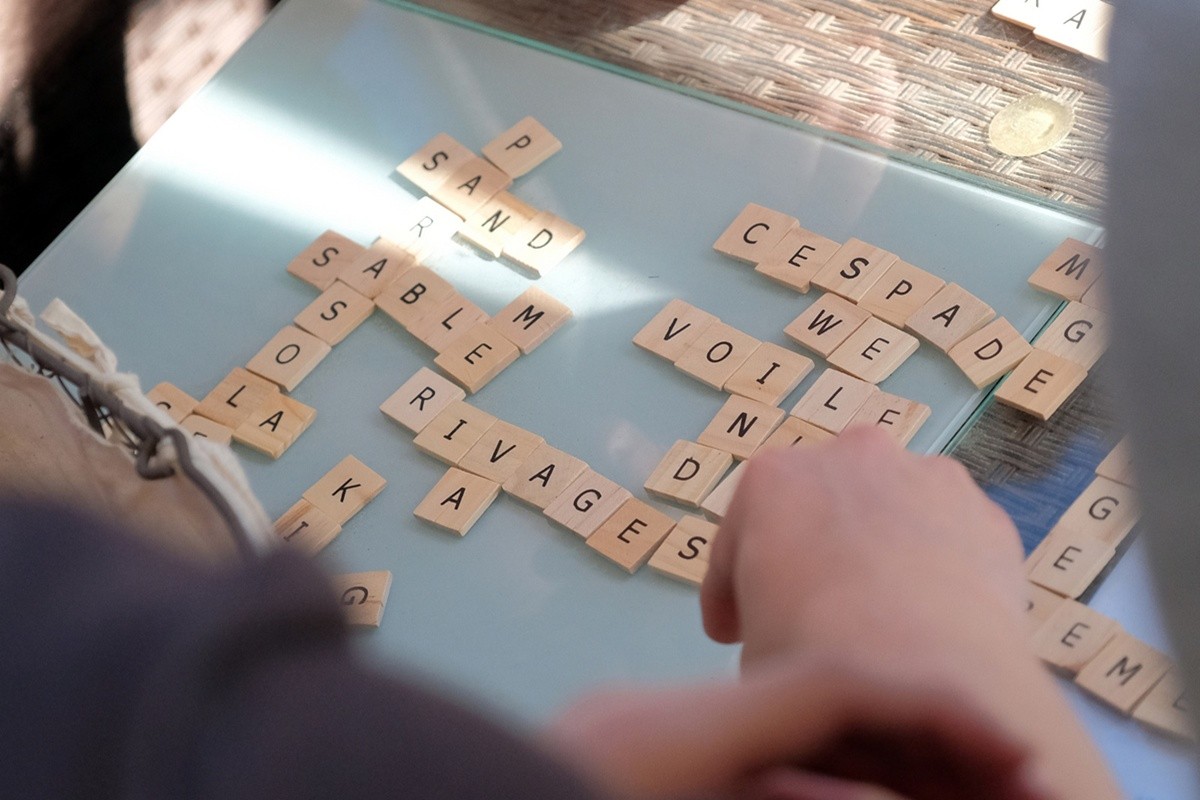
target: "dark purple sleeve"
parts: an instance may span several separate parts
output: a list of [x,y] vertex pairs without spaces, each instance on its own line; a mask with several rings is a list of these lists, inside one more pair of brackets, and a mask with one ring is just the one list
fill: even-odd
[[514,734],[431,693],[370,669],[353,654],[336,602],[317,569],[298,555],[278,554],[242,567],[206,570],[172,560],[147,545],[65,510],[0,504],[0,796],[35,798],[289,798],[586,798],[594,795],[580,779]]

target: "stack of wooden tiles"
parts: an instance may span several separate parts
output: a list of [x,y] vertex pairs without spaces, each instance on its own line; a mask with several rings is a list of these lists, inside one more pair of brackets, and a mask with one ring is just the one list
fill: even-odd
[[1031,30],[1038,39],[1098,61],[1108,61],[1107,45],[1109,30],[1113,17],[1113,5],[1102,0],[1000,0],[992,8],[993,16]]

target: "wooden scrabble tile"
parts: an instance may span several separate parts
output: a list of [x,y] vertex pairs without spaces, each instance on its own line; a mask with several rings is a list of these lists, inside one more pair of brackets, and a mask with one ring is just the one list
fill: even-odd
[[1084,293],[1080,302],[1089,307],[1098,309],[1104,311],[1111,307],[1109,302],[1108,295],[1106,288],[1106,280],[1100,275]]
[[275,383],[286,391],[292,391],[331,351],[330,346],[320,339],[290,324],[276,334],[246,365],[248,370]]
[[886,379],[918,349],[919,343],[915,337],[879,319],[871,317],[855,330],[827,357],[830,364],[856,377],[876,384]]
[[783,410],[772,405],[737,395],[731,395],[697,439],[699,444],[729,453],[739,460],[747,459],[752,455],[782,421],[786,414]]
[[1193,741],[1197,738],[1191,720],[1183,675],[1173,666],[1136,705],[1132,713],[1135,719],[1160,731]]
[[498,136],[482,148],[482,153],[496,166],[512,178],[516,178],[524,175],[556,153],[562,148],[562,144],[555,136],[533,117],[526,117]]
[[475,326],[490,319],[488,314],[461,294],[456,292],[427,309],[426,313],[407,328],[409,333],[436,353],[441,353],[461,335]]
[[610,516],[633,496],[627,490],[589,468],[584,470],[562,493],[548,504],[544,511],[546,517],[586,539]]
[[538,214],[539,210],[506,191],[501,191],[481,205],[479,209],[468,217],[458,231],[457,236],[494,258],[500,258],[504,246],[519,229]]
[[382,238],[380,238],[357,258],[345,265],[337,274],[337,281],[346,285],[365,297],[374,299],[390,284],[406,271],[416,265],[416,258],[397,244]]
[[702,583],[708,568],[711,545],[719,527],[697,516],[684,515],[678,522],[650,559],[648,566],[665,575],[698,586]]
[[875,385],[833,369],[826,369],[791,410],[792,415],[834,434],[839,433],[846,428],[855,415],[878,389]]
[[520,463],[517,468],[503,483],[504,491],[519,500],[542,510],[587,469],[587,463],[551,446],[543,443]]
[[498,496],[500,489],[499,483],[452,466],[413,511],[415,516],[431,524],[464,536]]
[[814,365],[812,360],[798,353],[770,342],[762,342],[724,384],[724,391],[776,406],[789,394],[812,369]]
[[353,456],[347,456],[311,487],[303,493],[302,497],[317,507],[337,524],[343,525],[386,487],[386,480]]
[[352,626],[379,627],[385,609],[392,580],[392,573],[388,571],[364,572],[331,576],[331,583],[343,609],[347,623]]
[[1068,535],[1057,537],[1055,546],[1048,550],[1028,573],[1028,580],[1066,597],[1074,599],[1082,595],[1115,555],[1115,547],[1087,534],[1071,531]]
[[317,414],[315,409],[285,395],[275,394],[234,430],[232,436],[237,441],[275,459],[279,458],[313,422]]
[[894,326],[901,328],[905,326],[909,318],[945,286],[945,282],[932,274],[902,260],[894,260],[883,274],[866,292],[858,302],[859,307]]
[[675,367],[715,389],[720,389],[745,362],[760,344],[759,340],[717,320],[700,332],[674,363]]
[[703,500],[699,506],[707,517],[719,522],[724,519],[734,495],[744,475],[747,466],[746,462],[740,462],[717,485]]
[[902,445],[907,445],[931,415],[930,406],[882,391],[878,391],[870,396],[850,421],[849,425],[875,426],[885,431]]
[[1071,675],[1078,673],[1121,630],[1117,622],[1074,600],[1063,600],[1035,633],[1031,641],[1031,645],[1036,655],[1045,662]]
[[595,531],[587,540],[588,546],[632,574],[643,565],[676,525],[674,520],[643,501],[630,497],[606,520]]
[[426,454],[433,456],[452,466],[456,466],[471,448],[497,420],[494,416],[477,408],[462,400],[452,402],[426,424],[414,439],[414,446]]
[[836,438],[835,434],[829,432],[801,419],[789,415],[762,444],[756,453],[760,453],[772,449],[794,447],[809,446]]
[[677,440],[647,479],[644,485],[645,490],[652,495],[696,509],[717,484],[733,462],[732,454],[685,440]]
[[1045,588],[1026,581],[1024,586],[1026,594],[1026,615],[1030,625],[1031,633],[1035,633],[1060,605],[1067,602],[1066,598]]
[[1031,346],[1005,318],[999,317],[966,337],[949,349],[948,356],[978,389],[989,385],[1016,367],[1030,352]]
[[163,410],[174,422],[179,423],[187,417],[192,414],[199,402],[179,388],[167,382],[161,382],[145,394],[147,399]]
[[458,293],[453,286],[426,267],[414,267],[404,272],[375,298],[375,303],[378,308],[406,329],[418,322],[433,307],[442,301]]
[[336,345],[367,319],[376,307],[371,300],[340,281],[336,281],[292,320],[296,326],[312,334],[331,346]]
[[297,547],[308,554],[315,554],[321,551],[339,535],[342,528],[315,506],[302,498],[274,522],[274,533],[289,546]]
[[1074,534],[1069,529],[1056,527],[1050,530],[1025,558],[1024,565],[1025,575],[1029,574],[1049,551],[1066,545]]
[[478,211],[481,206],[499,192],[508,189],[512,183],[512,178],[487,160],[480,157],[475,157],[462,164],[438,187],[430,193],[432,197],[461,218],[465,218]]
[[339,272],[359,257],[365,249],[346,237],[331,230],[327,230],[294,258],[287,266],[287,272],[321,290],[326,289],[336,279]]
[[1141,513],[1135,491],[1130,487],[1107,478],[1098,476],[1065,511],[1055,525],[1089,534],[1104,542],[1116,546],[1122,541],[1136,523]]
[[1042,420],[1048,420],[1068,398],[1087,376],[1087,370],[1075,363],[1033,347],[1030,352],[996,390],[994,396],[998,401],[1020,409]]
[[491,326],[519,348],[522,354],[529,354],[561,327],[572,317],[572,310],[563,303],[541,289],[530,287],[492,317]]
[[1137,704],[1169,670],[1171,666],[1169,658],[1163,653],[1143,643],[1126,633],[1122,632],[1114,636],[1094,659],[1082,668],[1076,678],[1076,684],[1123,713],[1129,714]]
[[812,278],[812,285],[838,295],[856,303],[863,298],[866,293],[883,275],[891,264],[898,259],[894,254],[863,241],[852,238],[845,243]]
[[714,250],[738,260],[754,264],[764,260],[779,243],[788,231],[799,224],[796,218],[753,203],[748,203],[713,245]]
[[1108,337],[1108,317],[1106,313],[1072,300],[1034,341],[1039,349],[1067,359],[1089,370],[1093,367],[1106,350]]
[[380,410],[387,416],[415,434],[419,433],[440,413],[452,403],[465,399],[465,391],[452,382],[423,366],[380,406]]
[[232,370],[195,408],[195,413],[233,429],[237,427],[268,400],[271,396],[279,393],[278,387],[273,383],[240,367]]
[[1102,0],[1061,0],[1048,8],[1033,32],[1037,38],[1068,50],[1086,55],[1097,60],[1107,60],[1106,37],[1112,18],[1113,5]]
[[449,177],[457,168],[477,156],[471,151],[444,132],[436,136],[396,168],[398,173],[428,194],[433,194]]
[[543,437],[498,419],[467,452],[457,464],[460,468],[489,479],[501,484],[516,473],[521,464],[545,442]]
[[996,317],[993,309],[956,284],[951,283],[944,286],[906,321],[906,327],[944,352],[948,352],[952,347]]
[[540,276],[555,267],[584,241],[585,231],[569,222],[543,210],[516,230],[510,239],[504,244],[502,254],[506,258]]
[[419,264],[447,247],[464,222],[460,216],[431,197],[422,197],[394,218],[390,218],[385,230],[385,235],[396,246],[411,254]]
[[477,324],[457,338],[434,359],[434,364],[445,372],[472,394],[476,393],[516,360],[520,354],[519,349],[493,328],[488,321]]
[[1135,486],[1134,479],[1131,446],[1127,436],[1115,446],[1096,468],[1097,475],[1127,486]]
[[1069,237],[1043,261],[1029,278],[1029,282],[1032,286],[1067,300],[1080,300],[1085,292],[1100,276],[1103,270],[1101,250]]
[[181,427],[190,432],[192,436],[206,439],[212,442],[228,446],[232,440],[232,430],[226,426],[197,414],[191,414],[179,423]]
[[804,229],[797,225],[789,229],[780,240],[755,267],[755,271],[776,282],[802,293],[809,292],[812,278],[840,247],[840,243]]
[[1033,29],[1040,23],[1043,13],[1042,5],[1048,5],[1056,0],[1000,0],[992,8],[992,14],[999,18],[1026,28]]
[[673,299],[632,338],[634,344],[673,363],[681,357],[689,345],[708,327],[718,321],[715,316],[679,299]]
[[818,298],[802,313],[784,328],[784,332],[789,338],[826,358],[857,329],[870,318],[870,314],[835,294],[826,293]]

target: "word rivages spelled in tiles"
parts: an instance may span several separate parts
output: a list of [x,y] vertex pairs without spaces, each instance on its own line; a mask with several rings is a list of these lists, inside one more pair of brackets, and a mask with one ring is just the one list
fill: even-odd
[[1168,672],[1133,709],[1133,715],[1135,719],[1160,731],[1188,739],[1195,740],[1195,732],[1190,718],[1186,692],[1182,674],[1175,668],[1171,668]]
[[477,408],[462,400],[452,402],[426,424],[414,439],[413,443],[419,450],[455,467],[469,450],[497,420],[494,416]]
[[346,284],[339,280],[333,282],[316,300],[294,317],[293,323],[303,330],[319,338],[330,346],[336,345],[366,320],[374,310],[375,306],[372,300],[362,295]]
[[193,437],[202,438],[218,444],[229,445],[233,437],[233,431],[226,426],[197,414],[191,414],[179,423],[181,427],[191,433]]
[[353,456],[347,456],[323,477],[303,493],[302,497],[319,509],[337,524],[343,525],[386,487],[387,481]]
[[473,157],[454,170],[446,180],[434,190],[429,192],[432,197],[459,217],[465,218],[473,214],[488,200],[501,191],[506,190],[512,183],[512,178],[482,157]]
[[275,534],[289,546],[297,547],[310,554],[315,554],[321,551],[339,535],[342,528],[317,507],[308,501],[301,499],[275,521],[273,526]]
[[674,363],[675,367],[715,389],[720,389],[745,362],[759,345],[759,340],[724,323],[717,321],[700,332]]
[[357,258],[341,269],[337,276],[337,281],[350,287],[362,295],[373,300],[391,283],[408,269],[416,265],[416,260],[413,255],[393,242],[380,238]]
[[379,627],[385,609],[392,580],[392,573],[388,571],[373,571],[332,576],[330,580],[348,623],[353,626]]
[[573,456],[544,443],[520,463],[517,468],[503,483],[504,492],[542,511],[587,469],[587,464]]
[[529,354],[567,322],[572,316],[571,309],[549,294],[535,287],[530,287],[492,317],[491,324],[494,329],[518,347],[522,354]]
[[634,344],[673,363],[683,355],[689,345],[708,327],[718,321],[715,316],[680,299],[673,299],[644,326],[632,339]]
[[1030,352],[997,389],[994,396],[1000,402],[1017,408],[1042,420],[1048,420],[1068,398],[1087,376],[1087,370],[1077,364],[1034,347]]
[[857,303],[880,278],[897,258],[894,254],[857,239],[850,239],[833,255],[812,279],[813,285]]
[[460,294],[456,292],[431,307],[417,320],[409,326],[408,331],[415,338],[437,353],[441,353],[464,332],[485,321],[489,318],[486,312]]
[[489,479],[501,484],[514,474],[524,461],[544,443],[543,437],[498,419],[469,450],[457,464],[460,468]]
[[834,434],[841,433],[871,396],[879,390],[875,385],[833,369],[826,369],[791,410],[792,415]]
[[765,259],[791,228],[798,226],[798,221],[793,217],[753,203],[748,203],[713,245],[715,250],[738,260],[755,264]]
[[711,545],[719,526],[698,517],[686,514],[675,526],[650,559],[648,566],[665,575],[698,586],[702,583],[708,568]]
[[1119,544],[1137,522],[1140,512],[1135,492],[1131,487],[1098,475],[1068,508],[1058,520],[1055,527],[1062,526],[1092,535],[1104,542],[1115,545]]
[[755,267],[755,271],[776,282],[802,293],[808,293],[812,279],[840,247],[840,243],[794,225]]
[[489,322],[481,322],[457,338],[434,359],[434,364],[445,372],[472,394],[476,393],[516,360],[520,354],[519,349],[498,332]]
[[276,393],[232,431],[233,438],[237,441],[275,459],[279,458],[311,424],[317,415],[317,410],[290,397]]
[[859,307],[898,328],[904,327],[908,319],[939,291],[946,284],[943,280],[900,259],[891,263],[883,274],[866,292],[858,302]]
[[1087,289],[1099,278],[1102,271],[1102,252],[1097,248],[1072,239],[1068,238],[1043,261],[1029,278],[1029,282],[1032,286],[1067,300],[1081,300]]
[[566,489],[545,508],[544,513],[546,517],[586,539],[632,495],[625,489],[589,468],[584,470]]
[[1099,653],[1104,646],[1120,631],[1120,626],[1113,620],[1073,600],[1063,600],[1035,633],[1031,642],[1036,655],[1044,661],[1070,674],[1074,675]]
[[323,291],[328,288],[347,265],[354,262],[366,249],[342,235],[330,230],[325,232],[295,257],[287,266],[287,272]]
[[699,444],[728,453],[741,460],[749,458],[769,436],[785,417],[785,412],[777,407],[748,398],[731,395],[697,439]]
[[1166,655],[1124,633],[1118,633],[1104,647],[1098,655],[1082,668],[1076,678],[1076,684],[1127,715],[1134,707],[1170,669],[1170,662]]
[[526,117],[498,136],[482,148],[482,154],[496,166],[513,178],[522,177],[561,149],[563,145],[555,136],[533,117]]
[[870,314],[837,295],[826,293],[817,299],[802,313],[784,328],[784,333],[799,344],[823,356],[827,357],[857,329],[870,318]]
[[500,485],[494,481],[452,466],[414,510],[415,516],[431,524],[464,536],[498,496]]
[[273,383],[240,367],[232,370],[197,406],[194,412],[234,430],[274,395],[279,393],[278,387]]
[[729,453],[685,440],[678,440],[655,468],[644,484],[645,490],[652,495],[693,508],[698,507],[703,499],[712,491],[733,462],[733,456]]
[[901,445],[907,445],[931,415],[931,408],[927,405],[878,390],[870,396],[850,421],[850,425],[875,426],[885,431]]
[[906,321],[906,327],[944,352],[948,352],[953,346],[983,326],[995,317],[993,309],[958,285],[951,283],[944,286]]
[[1089,370],[1093,367],[1103,354],[1107,346],[1108,328],[1107,313],[1072,300],[1038,337],[1035,343],[1039,349],[1070,360]]
[[1115,554],[1115,547],[1089,534],[1058,528],[1055,535],[1046,538],[1048,546],[1041,557],[1028,572],[1028,580],[1068,598],[1077,598],[1082,595],[1097,577],[1111,561]]
[[643,565],[676,524],[674,520],[641,500],[630,497],[587,538],[587,545],[632,574]]
[[419,433],[442,411],[449,405],[466,397],[465,391],[455,384],[426,367],[422,367],[380,406],[380,411],[415,434]]
[[434,137],[419,150],[396,167],[396,172],[426,192],[431,194],[442,185],[455,170],[476,156],[473,152],[445,133],[441,133]]
[[827,357],[830,364],[854,376],[872,383],[879,383],[888,377],[918,349],[919,344],[916,338],[879,319],[870,317]]
[[193,412],[199,402],[173,384],[162,382],[146,393],[146,398],[163,410],[174,422],[179,423]]
[[954,345],[947,354],[977,388],[981,388],[993,382],[1009,372],[1029,354],[1031,346],[1007,320],[1001,317],[994,320]]
[[376,306],[403,327],[408,328],[420,321],[430,309],[442,301],[455,295],[456,291],[453,286],[426,267],[414,267],[404,272],[375,298]]
[[537,215],[540,211],[506,191],[501,191],[481,205],[473,214],[468,217],[458,231],[457,235],[478,249],[495,258],[499,258],[502,254],[504,246],[514,234]]
[[772,405],[776,405],[786,397],[815,366],[811,359],[773,343],[762,342],[724,384],[725,391]]
[[319,338],[289,324],[277,334],[246,364],[248,370],[278,385],[286,391],[292,391],[331,351],[331,347]]
[[586,235],[584,230],[563,219],[543,210],[516,230],[503,247],[503,255],[517,264],[540,276],[556,266],[584,241]]

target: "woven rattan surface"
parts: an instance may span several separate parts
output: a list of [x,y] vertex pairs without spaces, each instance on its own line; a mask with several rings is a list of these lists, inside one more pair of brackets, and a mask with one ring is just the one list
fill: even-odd
[[[1103,197],[1107,97],[1099,80],[1100,65],[1036,40],[1030,32],[991,16],[989,0],[891,0],[882,3],[853,0],[690,0],[681,4],[656,0],[510,0],[422,0],[427,6],[608,62],[1002,182],[1035,195],[1086,208],[1097,208]],[[1073,107],[1076,123],[1064,143],[1041,155],[1022,159],[1007,157],[987,146],[987,126],[995,114],[1015,99],[1031,93],[1045,93]]]

